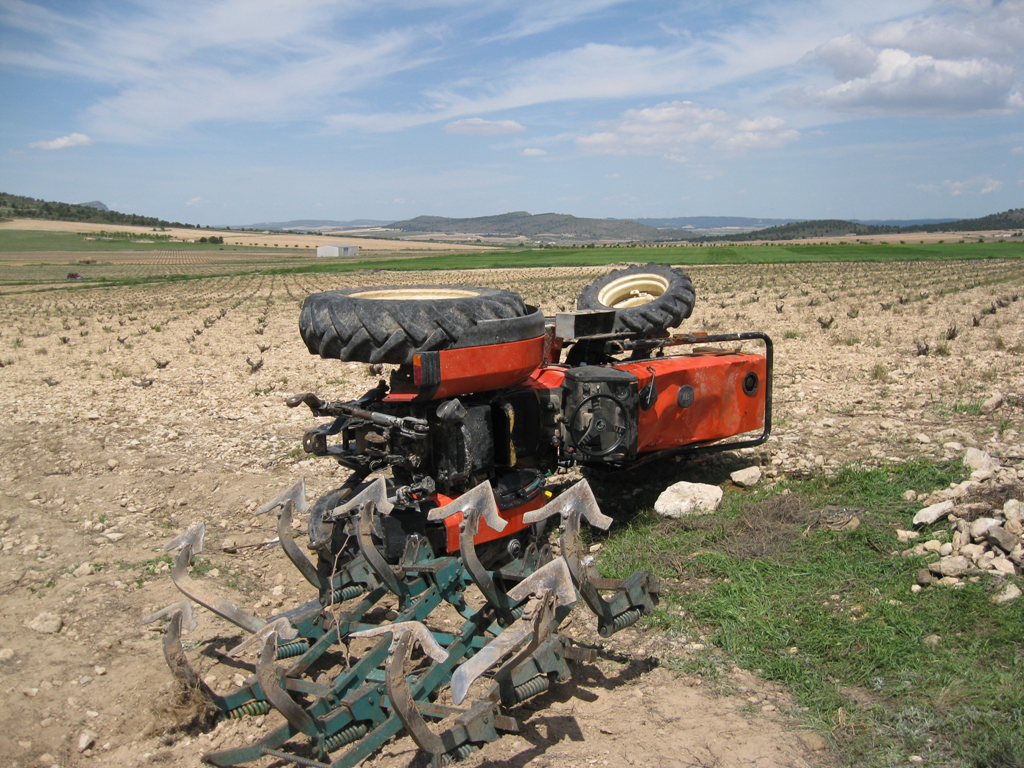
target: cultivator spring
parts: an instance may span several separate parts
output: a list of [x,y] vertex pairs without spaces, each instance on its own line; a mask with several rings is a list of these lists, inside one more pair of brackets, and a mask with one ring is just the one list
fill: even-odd
[[[187,573],[191,558],[202,545],[201,532],[188,532],[171,543],[180,547],[171,576],[187,599],[145,619],[168,618],[163,647],[171,671],[184,684],[199,691],[223,717],[236,718],[278,712],[285,722],[255,743],[205,754],[204,760],[218,766],[236,766],[268,756],[315,768],[345,768],[356,765],[404,729],[437,766],[459,760],[520,726],[507,710],[571,678],[570,659],[593,660],[595,651],[577,646],[557,631],[580,598],[597,615],[600,634],[607,637],[653,610],[659,587],[652,575],[642,570],[621,581],[597,578],[587,560],[580,557],[579,532],[582,520],[605,530],[612,521],[601,513],[585,480],[523,518],[537,529],[550,517],[561,517],[560,555],[553,558],[543,536],[536,536],[500,565],[486,564],[473,542],[482,522],[499,533],[505,526],[488,481],[428,514],[433,522],[461,514],[460,551],[436,557],[426,538],[410,535],[399,563],[390,565],[373,541],[392,509],[384,479],[378,479],[358,491],[329,495],[311,509],[309,548],[319,553],[316,566],[292,540],[293,514],[310,510],[301,481],[257,512],[277,510],[279,543],[290,560],[319,593],[317,599],[264,621],[211,594]],[[214,692],[193,669],[181,645],[181,633],[195,627],[191,603],[196,602],[248,633],[246,639],[224,656],[250,672],[243,685],[224,695]],[[466,593],[474,585],[484,600],[482,607],[470,607]],[[348,536],[342,548],[329,549],[339,527]],[[251,648],[258,652],[254,665],[237,658]],[[461,627],[442,620],[443,613],[461,618]],[[355,659],[353,645],[365,645],[365,651]]]

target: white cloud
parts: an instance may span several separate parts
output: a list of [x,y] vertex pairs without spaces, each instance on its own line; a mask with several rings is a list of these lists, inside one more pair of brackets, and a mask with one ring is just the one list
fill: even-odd
[[488,136],[520,132],[527,130],[514,120],[505,120],[491,121],[478,118],[459,119],[444,126],[444,131],[450,134]]
[[611,6],[624,2],[624,0],[561,0],[555,3],[529,3],[517,4],[519,14],[508,31],[483,41],[490,42],[495,40],[516,39],[545,32],[569,24],[576,23],[582,18],[601,11]]
[[658,155],[682,163],[690,162],[690,153],[698,153],[704,158],[710,152],[721,155],[738,153],[751,148],[779,147],[799,138],[799,133],[788,126],[782,119],[771,116],[748,118],[726,111],[687,101],[672,101],[649,108],[627,110],[621,119],[609,125],[607,130],[579,137],[576,144],[583,150],[590,153],[625,155],[629,154]]
[[1019,71],[1024,59],[1024,1],[1005,0],[997,5],[986,2],[959,2],[899,21],[879,24],[859,34],[848,34],[830,39],[805,56],[803,61],[828,69],[839,82],[833,86],[790,89],[776,95],[777,101],[794,106],[817,106],[839,111],[904,115],[961,115],[991,111],[1014,111],[1024,108]]
[[531,157],[532,156],[544,156],[548,154],[545,150],[538,148],[524,148],[519,154],[523,156]]
[[1018,146],[1011,149],[1012,154],[1023,155],[1024,155],[1024,146]]
[[988,176],[978,176],[964,181],[954,181],[946,180],[939,184],[930,184],[914,185],[918,190],[930,193],[945,194],[952,196],[959,196],[965,194],[988,194],[999,191],[1003,187],[1003,183]]
[[0,50],[0,64],[102,84],[114,94],[98,100],[85,110],[84,119],[92,136],[129,141],[151,140],[194,124],[216,120],[239,120],[249,122],[286,121],[316,118],[324,111],[324,99],[350,93],[406,68],[418,67],[431,55],[412,51],[428,35],[424,29],[379,28],[346,38],[337,26],[362,10],[362,4],[280,3],[267,0],[219,0],[199,5],[178,2],[146,3],[117,8],[52,10],[20,0],[0,2],[0,24],[13,32]]
[[93,144],[93,140],[89,136],[79,133],[72,133],[72,134],[58,138],[54,140],[31,143],[29,147],[36,149],[52,150],[75,146],[85,146]]
[[200,197],[196,197],[189,200],[185,203],[188,206],[192,206],[198,204],[204,200]]

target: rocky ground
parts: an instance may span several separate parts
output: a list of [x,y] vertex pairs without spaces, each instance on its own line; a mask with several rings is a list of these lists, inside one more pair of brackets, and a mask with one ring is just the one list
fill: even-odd
[[[0,763],[13,766],[198,765],[203,752],[265,733],[274,716],[222,723],[207,734],[174,732],[172,682],[160,652],[160,634],[138,618],[177,599],[161,544],[198,521],[207,522],[207,546],[195,575],[261,618],[307,601],[311,592],[279,550],[260,546],[274,536],[272,520],[252,515],[257,506],[303,476],[312,497],[335,487],[345,478],[325,460],[306,460],[298,441],[313,421],[307,411],[284,408],[284,396],[308,390],[333,398],[358,396],[376,381],[365,366],[310,357],[296,332],[299,306],[307,293],[346,285],[392,283],[462,283],[515,289],[549,313],[570,307],[579,291],[603,269],[354,274],[330,280],[309,276],[234,276],[163,285],[7,292],[0,310],[0,387],[8,410],[0,440],[0,698],[6,726],[0,734]],[[688,329],[714,331],[764,330],[775,339],[774,431],[770,443],[743,458],[773,478],[826,471],[842,464],[961,456],[970,446],[988,453],[1008,482],[1024,468],[1024,304],[1016,294],[1024,284],[1024,263],[988,259],[964,263],[800,265],[691,268],[699,299]],[[469,765],[716,765],[801,766],[825,761],[821,736],[805,731],[787,693],[735,668],[725,689],[710,693],[700,678],[670,671],[699,645],[635,629],[622,633],[572,684],[541,698],[542,710],[522,713],[524,731],[488,746]],[[408,739],[396,741],[372,758],[373,766],[420,765]],[[205,613],[190,643],[235,637],[233,628]],[[214,687],[230,686],[236,671],[202,657],[195,660]],[[958,549],[988,541],[989,528],[976,539],[955,520],[939,548],[959,534]],[[983,544],[967,569],[979,567],[993,545]],[[1015,512],[990,519],[1005,529]],[[576,633],[590,632],[582,617],[573,619]],[[604,511],[614,516],[615,498],[603,499]]]

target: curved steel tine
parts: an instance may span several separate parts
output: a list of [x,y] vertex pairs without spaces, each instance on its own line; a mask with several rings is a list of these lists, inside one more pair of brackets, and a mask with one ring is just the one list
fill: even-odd
[[[427,627],[419,621],[409,621],[405,622],[399,622],[350,633],[348,637],[357,638],[370,638],[392,633],[395,643],[401,635],[409,634],[420,646],[426,654],[439,663],[447,661],[449,654],[437,641]],[[391,651],[395,651],[394,642]]]
[[211,594],[201,585],[195,581],[188,575],[187,570],[192,554],[191,545],[185,544],[178,554],[172,569],[172,579],[179,590],[190,599],[202,605],[218,615],[245,630],[254,633],[262,629],[266,622],[243,611],[228,601],[219,598]]
[[321,584],[316,568],[295,543],[292,534],[292,522],[294,503],[292,499],[287,499],[282,506],[279,514],[277,527],[279,540],[286,555],[310,584],[317,589],[321,590]]
[[186,599],[172,604],[154,613],[144,616],[140,621],[141,625],[149,624],[163,618],[170,618],[177,613],[181,615],[180,628],[186,632],[190,632],[196,629],[198,625],[195,619],[193,607],[191,600]]
[[226,653],[230,658],[239,654],[244,650],[258,642],[265,643],[272,632],[275,636],[275,643],[277,638],[287,641],[295,639],[298,635],[298,631],[290,623],[287,618],[281,617],[267,624],[257,632],[251,635]]
[[336,508],[331,516],[337,518],[362,507],[366,501],[372,501],[378,513],[384,515],[389,515],[395,506],[388,501],[386,483],[383,477],[378,477],[358,494]]
[[386,665],[386,685],[389,699],[393,708],[407,731],[423,750],[433,755],[443,754],[446,750],[441,738],[429,729],[425,720],[417,708],[408,685],[404,670],[405,664],[409,659],[414,641],[418,639],[416,631],[401,631],[395,638]]
[[494,493],[489,481],[485,480],[469,491],[463,494],[448,504],[431,510],[428,514],[428,521],[435,521],[442,520],[460,512],[464,514],[471,509],[478,509],[485,522],[495,531],[500,532],[506,527],[507,521],[501,518],[494,497]]
[[520,602],[531,595],[540,595],[549,590],[554,596],[556,606],[561,607],[570,605],[578,600],[568,565],[563,557],[557,557],[511,588],[508,593],[509,598],[514,602]]
[[[365,500],[360,507],[357,519],[357,542],[360,552],[367,563],[380,580],[386,585],[391,592],[403,599],[406,593],[404,585],[377,549],[372,540],[372,531],[374,504],[373,500]],[[383,478],[379,481],[383,484]]]
[[282,687],[273,661],[276,655],[277,643],[277,633],[272,630],[265,637],[257,665],[256,674],[257,680],[265,697],[285,718],[295,729],[315,739],[320,735],[315,721]]
[[280,494],[272,500],[256,508],[253,514],[259,516],[271,511],[276,508],[282,506],[288,501],[292,501],[296,509],[301,513],[305,513],[310,507],[306,499],[305,482],[303,478]]
[[534,650],[550,633],[557,598],[552,589],[542,588],[537,591],[523,615],[472,657],[457,668],[451,678],[451,690],[453,703],[458,705],[465,699],[472,683],[492,667],[498,664],[515,649],[526,643],[519,651],[502,664],[501,670],[513,669]]
[[203,546],[205,535],[205,522],[200,522],[185,532],[177,536],[163,545],[163,551],[170,551],[176,548],[180,549],[190,544],[193,554],[200,554],[203,550]]
[[583,479],[539,509],[523,514],[523,523],[530,524],[539,522],[556,514],[560,514],[567,529],[571,524],[578,533],[581,516],[591,524],[606,531],[614,520],[601,512],[588,481]]
[[183,611],[179,610],[172,613],[163,640],[163,650],[166,661],[174,676],[190,689],[199,689],[205,698],[209,701],[215,700],[215,695],[206,683],[193,670],[183,650],[181,643],[181,633],[183,621]]
[[[491,575],[483,566],[476,553],[474,541],[478,531],[482,512],[480,504],[472,503],[467,506],[462,519],[460,535],[460,552],[464,567],[489,604],[495,611],[502,626],[510,625],[514,620],[508,598],[498,587]],[[497,511],[489,484],[485,482],[487,498]]]

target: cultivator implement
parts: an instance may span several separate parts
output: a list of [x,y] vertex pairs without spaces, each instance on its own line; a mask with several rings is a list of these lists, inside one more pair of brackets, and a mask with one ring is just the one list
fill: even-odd
[[[202,550],[206,527],[198,524],[166,545],[179,549],[171,577],[186,599],[143,620],[169,619],[163,647],[170,669],[184,684],[200,692],[223,718],[278,713],[282,723],[255,743],[205,755],[216,766],[234,766],[270,756],[317,768],[354,766],[403,730],[439,765],[462,757],[516,729],[515,706],[571,678],[571,660],[593,660],[595,652],[573,642],[558,630],[580,600],[596,615],[599,635],[608,637],[653,611],[660,586],[643,569],[622,580],[602,579],[581,544],[580,526],[610,527],[585,480],[552,498],[547,479],[575,465],[613,472],[655,459],[760,445],[771,432],[772,341],[762,333],[668,335],[691,312],[695,295],[689,278],[676,268],[651,264],[619,270],[599,279],[579,297],[580,311],[547,318],[510,291],[449,286],[349,289],[313,294],[304,302],[299,327],[309,352],[327,358],[398,366],[357,401],[328,401],[306,391],[287,398],[288,407],[307,406],[322,423],[304,433],[305,452],[331,458],[352,473],[347,483],[309,504],[301,481],[255,511],[278,514],[275,541],[316,593],[316,599],[263,621],[215,595],[188,574],[191,557]],[[227,694],[215,693],[190,666],[180,636],[195,626],[194,602],[243,630],[246,638],[225,654],[211,646],[203,652],[248,673],[245,682]],[[292,537],[295,515],[308,515],[308,541],[303,549]],[[555,555],[546,529],[557,520],[562,526]],[[738,345],[750,341],[764,344],[765,355],[742,352]]]
[[[576,645],[557,630],[581,598],[597,615],[603,637],[634,623],[654,607],[658,582],[643,570],[622,581],[595,579],[579,553],[578,536],[582,520],[605,529],[612,521],[601,513],[585,480],[528,515],[537,528],[554,515],[562,517],[561,553],[555,557],[544,539],[535,536],[516,557],[491,568],[482,562],[474,541],[482,521],[499,532],[506,526],[487,481],[429,515],[436,522],[461,514],[461,553],[435,557],[424,539],[412,535],[399,562],[389,565],[374,542],[374,530],[391,511],[384,479],[378,479],[325,513],[332,525],[346,528],[357,544],[352,556],[327,574],[307,559],[291,537],[293,510],[307,506],[300,483],[262,509],[278,511],[278,533],[283,548],[305,578],[320,590],[316,600],[264,621],[215,596],[187,573],[194,545],[183,542],[171,576],[187,599],[148,619],[169,618],[163,649],[172,672],[185,685],[200,691],[223,718],[278,712],[285,721],[257,743],[210,753],[204,759],[217,766],[235,766],[269,755],[305,766],[352,767],[404,730],[439,765],[467,756],[484,744],[519,728],[509,709],[571,678],[570,660],[593,660],[595,651]],[[191,626],[193,601],[248,633],[246,639],[221,657],[251,673],[243,685],[224,695],[213,692],[193,669],[183,649],[180,634]],[[461,619],[459,627],[447,629],[445,614]],[[256,650],[255,664],[240,661],[248,650]]]

